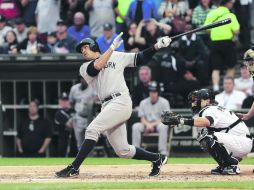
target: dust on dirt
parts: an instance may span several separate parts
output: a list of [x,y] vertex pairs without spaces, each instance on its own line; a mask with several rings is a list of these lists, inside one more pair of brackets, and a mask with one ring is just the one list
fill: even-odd
[[80,169],[80,174],[78,177],[69,179],[56,178],[54,175],[55,172],[60,170],[67,166],[0,166],[0,183],[27,182],[48,182],[46,183],[55,182],[61,183],[70,182],[123,182],[136,181],[143,182],[147,181],[152,182],[152,181],[161,182],[173,182],[208,181],[240,181],[253,180],[254,175],[252,172],[254,166],[248,165],[241,165],[241,174],[232,176],[211,175],[210,170],[216,167],[216,165],[206,164],[168,164],[162,167],[160,176],[156,177],[147,177],[152,167],[148,164],[140,164],[136,165],[98,165],[94,166],[90,165],[88,166],[82,165]]

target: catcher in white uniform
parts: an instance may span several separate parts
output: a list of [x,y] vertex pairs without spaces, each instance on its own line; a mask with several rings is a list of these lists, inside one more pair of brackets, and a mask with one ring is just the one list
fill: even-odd
[[124,69],[127,67],[133,67],[140,63],[144,63],[151,58],[158,49],[169,46],[171,39],[168,37],[164,37],[158,40],[156,44],[149,48],[137,53],[126,53],[113,51],[120,46],[123,41],[118,41],[122,35],[122,33],[117,36],[110,47],[105,53],[101,55],[98,44],[93,39],[89,38],[82,40],[76,48],[77,52],[82,53],[86,61],[80,68],[80,73],[90,86],[92,84],[97,91],[98,96],[102,103],[102,107],[101,111],[92,122],[88,125],[85,135],[85,139],[75,160],[66,168],[56,173],[56,177],[71,177],[79,174],[79,167],[94,147],[101,133],[105,133],[109,141],[116,153],[119,157],[136,159],[141,160],[147,160],[152,162],[152,170],[148,176],[159,176],[161,166],[167,162],[167,156],[159,154],[152,153],[140,148],[128,144],[127,139],[127,134],[125,122],[128,120],[132,112],[132,103],[124,77]]
[[218,174],[231,175],[240,174],[239,162],[245,156],[252,150],[252,138],[250,134],[249,130],[246,125],[242,120],[237,117],[235,113],[224,108],[216,105],[215,99],[214,95],[212,91],[208,89],[201,89],[190,93],[188,98],[191,103],[194,116],[193,118],[185,118],[179,115],[175,114],[171,112],[165,112],[162,116],[162,122],[170,126],[173,125],[183,124],[193,126],[200,127],[204,128],[200,132],[197,139],[199,142],[202,150],[209,153],[215,160],[219,166],[216,168],[211,170],[211,174]]

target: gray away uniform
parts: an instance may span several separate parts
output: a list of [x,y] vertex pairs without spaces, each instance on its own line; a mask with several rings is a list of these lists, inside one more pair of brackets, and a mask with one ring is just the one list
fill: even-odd
[[93,98],[95,95],[92,87],[90,86],[83,90],[81,88],[81,83],[78,83],[71,87],[69,98],[70,102],[72,102],[74,106],[75,114],[73,120],[73,122],[75,137],[77,141],[77,146],[79,150],[81,146],[84,139],[85,130],[88,126],[89,118],[91,119],[91,115],[93,102]]
[[[162,97],[158,97],[157,103],[153,104],[152,105],[150,97],[147,98],[141,101],[138,112],[138,115],[140,118],[143,117],[149,122],[153,122],[158,120],[161,116],[162,112],[170,110],[170,106],[168,100]],[[160,124],[156,126],[156,130],[159,134],[159,139],[158,148],[160,153],[164,155],[168,155],[167,145],[168,133],[168,126],[161,123]],[[145,129],[145,125],[143,123],[139,122],[133,125],[132,140],[132,144],[137,147],[140,147],[141,141],[141,133],[143,133]]]
[[92,77],[87,74],[87,67],[90,62],[86,62],[81,66],[80,71],[81,76],[88,82],[86,83],[93,85],[94,89],[97,91],[99,99],[103,100],[111,95],[114,96],[116,92],[122,95],[115,97],[109,101],[103,102],[101,111],[93,121],[89,125],[86,130],[85,139],[89,139],[97,141],[101,133],[105,133],[110,143],[118,156],[126,158],[131,158],[136,154],[136,149],[133,145],[129,145],[127,141],[127,134],[125,122],[128,120],[131,115],[132,111],[132,103],[126,83],[123,74],[125,67],[132,67],[135,65],[136,57],[136,53],[126,53],[118,52],[114,51],[104,67],[96,77]]

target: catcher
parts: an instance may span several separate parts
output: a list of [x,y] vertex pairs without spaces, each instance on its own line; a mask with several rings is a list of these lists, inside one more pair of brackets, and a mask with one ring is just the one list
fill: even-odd
[[215,160],[219,166],[211,170],[211,174],[216,174],[231,175],[240,174],[239,161],[251,151],[252,147],[252,138],[248,129],[244,122],[237,117],[235,113],[217,105],[214,95],[212,91],[208,89],[203,89],[194,91],[189,94],[188,99],[190,101],[193,114],[193,118],[185,118],[180,115],[170,112],[164,112],[162,115],[162,123],[163,123],[169,126],[176,125],[188,125],[202,128],[199,134],[197,139],[199,142],[202,150],[210,154]]

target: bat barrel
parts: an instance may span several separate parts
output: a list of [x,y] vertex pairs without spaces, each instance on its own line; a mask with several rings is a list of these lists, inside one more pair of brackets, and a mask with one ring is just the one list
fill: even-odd
[[216,22],[208,25],[203,26],[199,28],[194,29],[180,34],[176,35],[172,37],[169,37],[173,40],[175,40],[185,35],[186,35],[194,33],[201,31],[202,31],[213,28],[217,27],[231,23],[231,19],[229,18],[219,21]]

